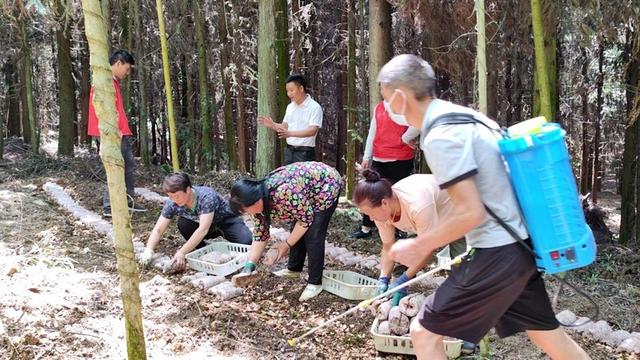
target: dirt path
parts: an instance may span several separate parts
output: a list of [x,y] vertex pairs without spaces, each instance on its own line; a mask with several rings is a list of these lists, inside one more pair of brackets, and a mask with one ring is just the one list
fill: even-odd
[[[45,177],[34,177],[0,182],[0,288],[0,358],[19,359],[121,359],[125,357],[119,286],[111,242],[85,227],[50,203],[40,189]],[[266,274],[258,285],[232,301],[221,301],[180,282],[180,275],[162,275],[153,269],[141,274],[141,290],[149,359],[372,359],[377,357],[391,360],[412,358],[376,353],[369,330],[372,319],[367,313],[358,314],[333,327],[318,333],[295,348],[289,348],[285,341],[355,305],[325,292],[308,304],[296,301],[305,284],[303,280],[282,280]],[[618,247],[602,249],[597,265],[576,273],[577,281],[596,297],[602,308],[602,317],[615,326],[632,332],[640,329],[638,268],[634,266],[634,258],[626,255]],[[492,337],[493,359],[545,359],[523,335],[501,340]],[[99,209],[99,196],[102,184],[82,177],[80,182],[71,183],[72,173],[61,173],[55,178],[71,188],[72,193],[88,208]],[[585,347],[593,359],[638,359],[635,355],[619,353],[607,346],[575,334],[574,338]],[[347,235],[355,223],[345,215],[336,217],[332,222],[329,240],[342,246],[348,245]],[[149,203],[150,212],[133,218],[133,233],[144,241],[158,215],[159,207]],[[160,251],[172,253],[181,241],[172,226],[172,232],[162,240]],[[570,293],[560,302],[576,312],[588,312],[590,308]],[[356,250],[361,253],[378,253],[375,247],[360,243]],[[328,263],[327,268],[338,268],[342,265]]]

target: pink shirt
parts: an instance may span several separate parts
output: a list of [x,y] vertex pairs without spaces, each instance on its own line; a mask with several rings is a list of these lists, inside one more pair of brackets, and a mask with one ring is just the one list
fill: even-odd
[[391,219],[383,223],[376,221],[376,226],[381,230],[386,227],[392,231],[396,228],[402,231],[418,234],[424,233],[434,226],[451,211],[453,207],[446,190],[441,190],[434,176],[429,174],[415,174],[401,180],[392,186],[393,193],[399,198],[401,209],[401,218],[395,223]]

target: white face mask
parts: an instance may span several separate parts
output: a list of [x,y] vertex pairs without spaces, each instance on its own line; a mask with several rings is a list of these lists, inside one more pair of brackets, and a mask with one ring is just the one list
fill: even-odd
[[[406,109],[407,103],[406,98],[404,94],[401,90],[395,89],[394,93],[391,97],[388,102],[383,100],[383,102],[385,109],[389,115],[390,119],[398,125],[403,126],[410,126],[407,121],[405,113],[406,113]],[[403,105],[401,114],[394,113],[390,105],[393,101],[397,93],[401,93],[405,101]]]

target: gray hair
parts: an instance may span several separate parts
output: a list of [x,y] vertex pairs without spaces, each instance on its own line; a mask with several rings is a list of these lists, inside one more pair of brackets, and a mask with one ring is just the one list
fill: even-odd
[[378,75],[377,80],[383,86],[395,88],[402,86],[412,90],[419,101],[428,96],[436,98],[436,80],[434,71],[429,63],[416,55],[406,54],[402,54],[394,57],[382,67]]

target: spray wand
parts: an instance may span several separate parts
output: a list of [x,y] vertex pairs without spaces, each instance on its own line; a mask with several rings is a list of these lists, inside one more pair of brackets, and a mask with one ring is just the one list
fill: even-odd
[[298,337],[288,340],[287,341],[290,346],[296,346],[300,340],[333,323],[344,317],[357,311],[360,309],[366,309],[375,301],[386,297],[396,292],[396,291],[411,285],[446,268],[447,266],[452,265],[459,264],[468,253],[464,253],[453,259],[449,263],[441,265],[404,283],[397,286],[369,299],[361,301],[361,302],[348,310],[334,317],[311,329]]

